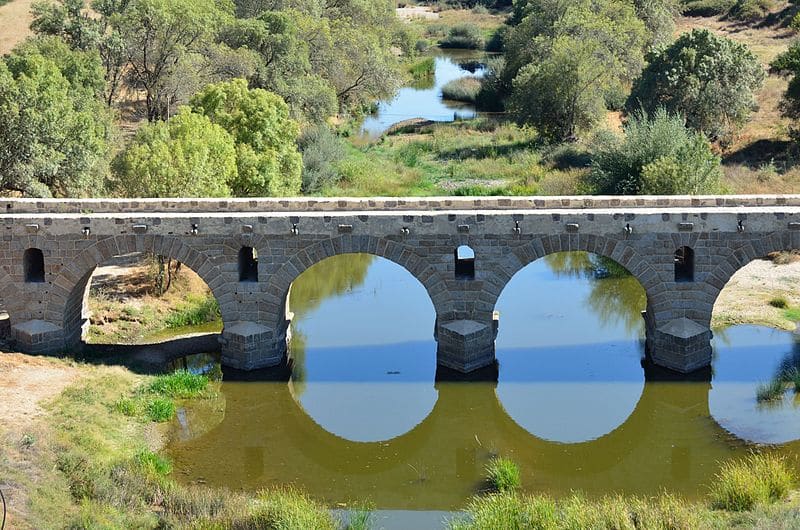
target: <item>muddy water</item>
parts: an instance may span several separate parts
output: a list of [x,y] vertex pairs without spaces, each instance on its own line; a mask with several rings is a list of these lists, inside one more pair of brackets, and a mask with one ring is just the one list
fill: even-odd
[[436,345],[433,339],[434,309],[424,289],[407,272],[389,261],[364,255],[348,255],[331,258],[306,271],[293,286],[291,304],[295,316],[291,349],[293,367],[253,373],[220,372],[214,356],[191,356],[182,362],[193,371],[213,371],[221,376],[219,398],[180,411],[168,449],[180,480],[248,490],[292,482],[330,505],[365,499],[381,510],[458,510],[481,487],[486,463],[495,455],[509,456],[520,464],[525,490],[560,495],[577,489],[594,496],[612,492],[653,495],[665,489],[690,497],[701,496],[722,461],[747,454],[758,443],[776,444],[775,450],[794,455],[800,453],[800,401],[788,390],[782,402],[764,407],[755,402],[755,387],[788,366],[800,364],[800,347],[791,333],[744,325],[716,333],[713,369],[695,376],[693,381],[679,380],[644,361],[642,310],[647,302],[639,284],[615,264],[584,253],[555,254],[530,265],[514,277],[499,300],[500,329],[497,341],[498,367],[482,371],[474,382],[459,382],[435,367]]

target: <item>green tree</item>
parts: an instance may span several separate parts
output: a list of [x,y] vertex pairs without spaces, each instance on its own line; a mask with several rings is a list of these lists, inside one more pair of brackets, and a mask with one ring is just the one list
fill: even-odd
[[188,107],[182,107],[177,114],[166,122],[160,121],[144,125],[137,132],[132,142],[117,158],[114,163],[116,191],[125,197],[223,197],[231,195],[231,183],[237,179],[236,154],[233,137],[220,126],[215,124],[206,116],[194,113]]
[[681,11],[681,6],[679,0],[633,0],[637,15],[644,23],[649,33],[649,46],[651,49],[672,42],[675,29],[675,20]]
[[113,128],[110,114],[100,98],[103,85],[102,68],[97,54],[71,50],[63,41],[54,37],[42,37],[27,41],[0,62],[0,175],[0,188],[36,197],[62,196],[87,196],[102,193],[109,152],[109,141]]
[[227,131],[233,138],[236,146],[237,176],[228,182],[234,196],[283,196],[299,194],[301,186],[302,160],[296,143],[299,132],[299,125],[289,117],[288,107],[279,96],[261,89],[249,89],[245,80],[238,79],[209,85],[191,99],[190,103],[194,111],[204,115]]
[[796,119],[800,118],[800,41],[793,43],[788,50],[777,56],[770,65],[771,71],[777,74],[789,79],[788,87],[783,96],[780,106],[782,113],[789,118]]
[[747,46],[705,30],[694,30],[680,36],[672,45],[650,54],[648,65],[634,85],[627,104],[630,110],[641,108],[650,113],[663,106],[670,112],[684,116],[688,125],[705,133],[712,139],[725,139],[744,123],[756,106],[754,93],[761,87],[765,77],[764,68]]
[[513,29],[507,42],[508,59],[503,75],[513,79],[513,86],[508,108],[517,121],[535,125],[545,136],[560,140],[576,135],[579,130],[589,128],[604,116],[606,94],[620,91],[642,68],[646,33],[643,23],[636,16],[631,3],[615,0],[543,0],[529,5],[528,13],[519,25]]
[[590,178],[596,193],[633,195],[640,194],[696,194],[717,192],[721,175],[720,158],[714,154],[708,141],[702,133],[687,128],[682,118],[668,113],[664,108],[656,110],[652,118],[642,111],[636,112],[625,125],[623,139],[611,134],[602,136],[595,147]]

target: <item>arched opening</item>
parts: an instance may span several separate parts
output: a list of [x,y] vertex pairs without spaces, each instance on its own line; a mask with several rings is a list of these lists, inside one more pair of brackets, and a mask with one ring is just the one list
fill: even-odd
[[[191,269],[177,260],[168,257],[138,252],[133,252],[112,257],[98,264],[74,287],[66,305],[64,320],[69,342],[74,343],[82,339],[88,344],[121,344],[130,345],[177,341],[183,335],[209,333],[207,344],[216,350],[215,340],[222,327],[219,305],[205,281]],[[197,344],[205,348],[205,343],[200,340]]]
[[473,249],[466,245],[461,245],[454,251],[455,265],[455,278],[461,280],[475,280],[475,254]]
[[258,256],[256,248],[245,246],[240,249],[238,256],[238,262],[239,282],[258,282]]
[[437,344],[433,338],[435,310],[424,286],[408,270],[387,259],[361,253],[336,255],[320,261],[300,274],[292,284],[288,306],[293,315],[289,355],[292,362],[291,390],[296,400],[312,419],[329,432],[351,441],[370,442],[389,440],[410,431],[430,413],[437,399],[435,384]]
[[27,283],[43,283],[45,280],[45,268],[43,252],[37,248],[29,248],[24,252],[23,259],[23,263],[24,281]]
[[507,413],[524,429],[540,438],[565,443],[585,442],[604,436],[626,421],[635,408],[644,389],[645,378],[641,363],[644,356],[644,321],[640,315],[646,306],[646,294],[639,281],[623,267],[611,259],[585,252],[558,252],[530,263],[515,274],[503,290],[496,304],[501,319],[495,347],[499,368],[497,396]]
[[687,246],[682,246],[675,251],[674,258],[674,278],[675,282],[694,282],[694,252],[692,248]]
[[711,415],[724,429],[749,442],[775,444],[800,440],[800,410],[797,399],[800,392],[800,343],[796,331],[800,322],[800,250],[773,251],[763,258],[753,260],[740,268],[730,277],[715,299],[710,324],[714,334],[712,364],[713,384],[709,394],[709,407]]

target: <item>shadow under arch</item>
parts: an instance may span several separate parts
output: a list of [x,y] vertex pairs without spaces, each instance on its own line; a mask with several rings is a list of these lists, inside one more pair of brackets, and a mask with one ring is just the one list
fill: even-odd
[[292,394],[306,413],[327,430],[354,441],[386,441],[410,430],[429,414],[435,402],[436,345],[431,333],[435,319],[435,309],[420,281],[395,262],[369,254],[348,252],[325,258],[307,269],[293,283],[287,308],[294,313],[289,351],[292,368],[290,386]]
[[[226,412],[221,423],[199,438],[170,447],[180,467],[188,463],[189,477],[200,476],[224,486],[227,479],[214,472],[219,461],[213,455],[231,455],[231,465],[247,478],[241,481],[242,487],[256,489],[273,480],[313,477],[302,487],[314,495],[331,501],[371,497],[379,489],[381,508],[456,509],[481,486],[485,465],[494,453],[511,456],[529,476],[523,477],[527,487],[538,489],[546,484],[549,492],[567,493],[575,488],[591,494],[606,494],[615,490],[624,491],[631,477],[637,477],[631,493],[655,492],[665,489],[696,492],[708,480],[708,470],[697,464],[695,454],[714,454],[698,464],[712,463],[730,452],[730,448],[718,442],[725,432],[708,419],[708,378],[690,383],[683,379],[673,383],[658,373],[660,369],[646,366],[647,384],[635,410],[625,422],[612,432],[595,440],[567,445],[536,438],[520,427],[505,412],[494,394],[496,383],[488,381],[476,383],[438,381],[439,398],[430,416],[409,432],[385,442],[350,442],[325,430],[304,413],[280,379],[272,386],[243,387],[235,394],[226,394]],[[287,477],[276,477],[265,461],[287,471]],[[348,491],[338,491],[343,479]],[[250,390],[258,395],[245,397]]]
[[130,236],[125,235],[105,237],[88,243],[69,264],[63,264],[53,284],[54,297],[48,310],[51,314],[60,314],[65,336],[65,343],[69,346],[78,344],[82,339],[83,328],[86,318],[87,300],[90,281],[95,268],[115,257],[138,252],[144,252],[162,256],[176,260],[194,271],[207,285],[219,304],[224,326],[232,320],[223,301],[224,293],[222,289],[224,282],[220,269],[206,256],[184,243],[180,237],[166,236]]

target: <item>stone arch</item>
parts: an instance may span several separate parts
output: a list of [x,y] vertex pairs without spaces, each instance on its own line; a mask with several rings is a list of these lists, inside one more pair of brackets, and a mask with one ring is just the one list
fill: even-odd
[[120,235],[85,241],[85,245],[69,263],[61,264],[60,269],[52,283],[52,291],[47,308],[48,320],[59,326],[63,326],[65,343],[69,347],[80,341],[85,313],[89,282],[92,274],[97,266],[116,256],[134,252],[150,252],[168,257],[179,261],[197,273],[209,287],[219,304],[224,324],[230,320],[225,301],[224,281],[219,268],[209,257],[182,241],[180,237],[170,236],[150,236]]
[[286,301],[291,285],[305,270],[327,258],[343,254],[364,253],[384,258],[402,267],[421,283],[430,297],[437,315],[441,314],[440,309],[446,301],[446,292],[436,275],[434,266],[419,257],[410,246],[395,241],[373,236],[357,236],[344,235],[316,242],[301,249],[269,278],[270,292],[280,293],[279,299],[274,301],[277,306],[270,317],[283,318]]
[[517,273],[531,263],[548,255],[560,252],[581,251],[592,253],[612,260],[624,267],[637,279],[644,289],[649,303],[663,288],[658,275],[646,260],[641,257],[634,247],[619,240],[601,236],[580,236],[570,235],[566,237],[557,235],[534,238],[521,246],[514,248],[500,274],[502,283],[493,291],[492,307],[496,307],[497,302],[504,288]]
[[800,234],[787,232],[772,232],[767,234],[752,234],[735,242],[734,246],[729,246],[718,262],[706,276],[703,288],[708,300],[707,320],[703,323],[709,327],[714,307],[720,294],[734,274],[754,260],[767,256],[769,253],[800,248]]

